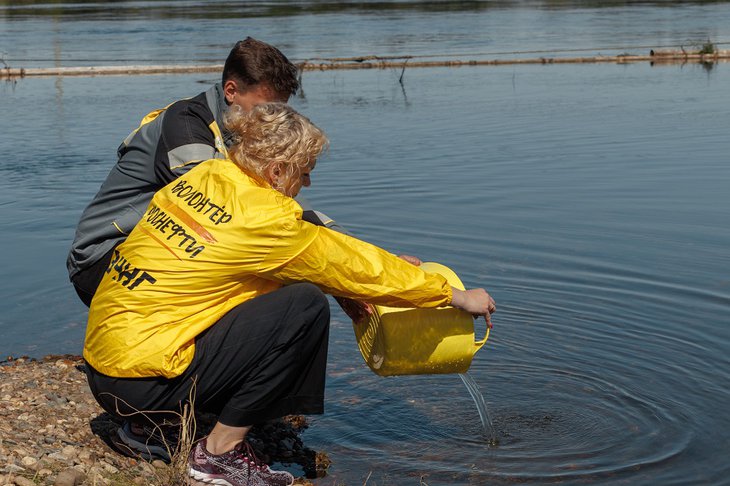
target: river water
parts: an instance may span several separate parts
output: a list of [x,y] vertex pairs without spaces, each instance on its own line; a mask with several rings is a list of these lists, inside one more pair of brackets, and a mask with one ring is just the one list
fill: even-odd
[[[318,165],[306,195],[318,207],[359,236],[392,250],[448,264],[468,286],[485,286],[499,304],[490,340],[475,358],[469,373],[484,394],[500,445],[489,447],[475,405],[457,375],[380,378],[369,372],[358,353],[351,325],[334,305],[325,416],[312,417],[304,442],[328,453],[333,462],[329,476],[316,484],[583,484],[730,484],[730,330],[730,154],[730,64],[653,65],[641,63],[407,69],[400,85],[401,70],[304,72],[303,92],[291,102],[328,133],[333,147]],[[220,62],[234,41],[249,34],[277,45],[294,60],[376,54],[438,56],[460,59],[546,55],[645,53],[650,48],[730,41],[730,2],[313,2],[114,2],[25,2],[0,2],[0,57],[11,67]],[[86,313],[67,282],[64,261],[78,216],[112,166],[117,145],[149,110],[203,90],[218,76],[196,75],[31,78],[0,82],[0,224],[3,240],[0,256],[0,356],[81,352]]]

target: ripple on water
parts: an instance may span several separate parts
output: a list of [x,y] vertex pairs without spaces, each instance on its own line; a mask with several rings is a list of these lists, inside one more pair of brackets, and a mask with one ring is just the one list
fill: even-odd
[[[512,396],[504,400],[513,407],[509,410],[498,408],[493,412],[494,425],[501,437],[501,444],[493,474],[500,477],[513,477],[537,479],[614,475],[625,471],[643,469],[670,460],[684,451],[692,439],[692,434],[686,426],[686,420],[670,410],[643,396],[640,392],[628,389],[608,380],[577,371],[525,365],[509,367],[510,383],[504,390]],[[519,469],[511,465],[519,463]]]
[[327,416],[337,437],[328,436],[329,450],[372,464],[375,472],[379,463],[388,464],[387,475],[392,478],[423,470],[433,482],[446,481],[450,484],[472,484],[604,479],[620,479],[623,473],[634,473],[670,461],[687,449],[693,434],[686,426],[687,419],[643,396],[640,391],[631,390],[610,381],[575,370],[548,368],[532,365],[504,365],[490,369],[488,381],[477,369],[472,369],[484,393],[499,442],[497,447],[490,446],[483,432],[474,404],[456,375],[407,377],[384,379],[357,372],[339,378],[348,382],[335,383]]

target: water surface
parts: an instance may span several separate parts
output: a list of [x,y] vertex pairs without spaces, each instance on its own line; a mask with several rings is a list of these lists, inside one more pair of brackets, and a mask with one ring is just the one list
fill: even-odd
[[293,60],[374,55],[444,57],[461,60],[547,56],[586,55],[647,54],[650,48],[697,48],[709,40],[726,49],[730,44],[730,8],[727,1],[697,0],[693,1],[557,0],[429,1],[404,0],[360,1],[296,1],[281,0],[240,2],[213,0],[161,0],[105,2],[82,0],[76,2],[30,0],[22,1],[0,1],[0,57],[13,67],[83,66],[127,64],[221,63],[233,43],[249,34],[278,46]]
[[[313,418],[304,438],[308,446],[327,451],[333,461],[330,476],[317,484],[418,484],[422,477],[429,484],[726,484],[728,476],[730,335],[726,318],[730,302],[730,206],[727,126],[730,119],[730,65],[610,65],[469,67],[407,70],[401,86],[399,70],[304,73],[302,94],[291,102],[327,132],[333,145],[314,173],[308,199],[361,237],[391,250],[449,264],[468,286],[485,286],[498,302],[490,341],[477,355],[469,372],[484,394],[500,445],[488,446],[475,405],[457,375],[380,378],[370,372],[359,355],[349,321],[334,306],[325,415]],[[4,239],[0,260],[1,355],[81,352],[86,313],[67,281],[64,264],[76,220],[114,162],[116,146],[149,110],[205,89],[215,75],[78,78],[38,78],[0,83],[0,218]],[[586,6],[520,2],[515,5],[437,11],[421,6],[373,10],[353,5],[315,12],[316,2],[302,2],[299,14],[198,18],[203,24],[169,21],[161,15],[126,14],[115,20],[100,16],[101,4],[80,4],[97,11],[75,15],[14,13],[0,2],[0,39],[13,31],[29,57],[53,55],[47,43],[56,38],[61,64],[104,51],[156,62],[163,51],[154,38],[190,39],[189,29],[201,37],[184,55],[190,61],[219,56],[249,23],[302,58],[333,54],[451,52],[469,45],[476,51],[570,45],[566,31],[588,43],[658,44],[726,32],[730,7],[725,2]],[[352,39],[344,39],[342,19],[351,21]],[[217,26],[217,37],[195,27],[207,23]],[[28,27],[40,27],[38,37],[25,33]],[[165,43],[172,59],[180,53]]]

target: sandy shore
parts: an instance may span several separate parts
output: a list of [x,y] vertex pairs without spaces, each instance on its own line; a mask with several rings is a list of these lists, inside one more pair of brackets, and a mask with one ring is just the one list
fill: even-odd
[[[178,471],[161,461],[150,462],[125,456],[115,450],[114,441],[119,422],[100,408],[89,391],[83,371],[83,361],[79,356],[51,356],[38,360],[25,358],[9,359],[0,363],[0,486],[28,486],[42,484],[61,486],[92,485],[146,485],[167,486],[171,484],[184,484]],[[310,477],[322,476],[329,462],[326,456],[305,447],[298,435],[307,425],[303,417],[289,417],[284,420],[265,424],[254,428],[249,436],[250,441],[260,457],[268,462],[296,463]],[[213,417],[198,417],[198,437],[208,431]],[[296,484],[312,484],[302,477]]]

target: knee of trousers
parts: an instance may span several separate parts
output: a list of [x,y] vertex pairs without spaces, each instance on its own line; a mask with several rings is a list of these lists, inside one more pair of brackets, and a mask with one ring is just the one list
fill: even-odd
[[290,286],[294,292],[295,292],[300,303],[314,309],[324,312],[329,316],[329,302],[326,296],[316,285],[309,283],[299,283]]

